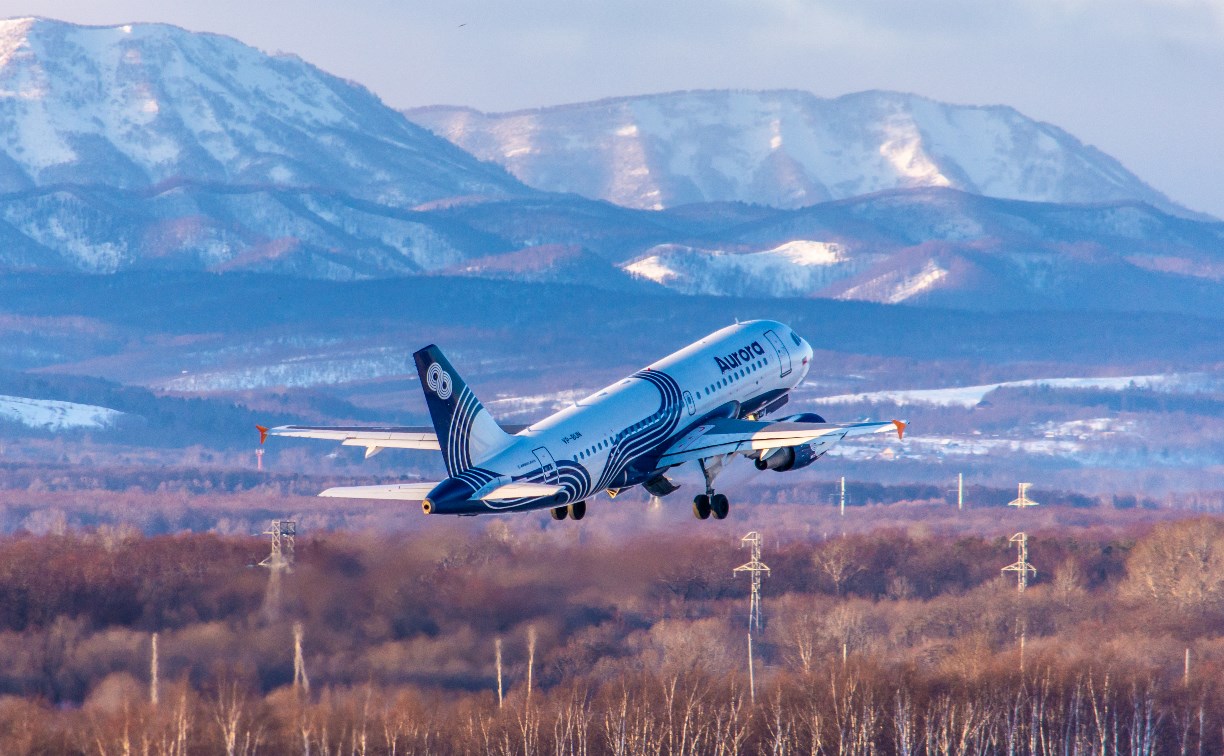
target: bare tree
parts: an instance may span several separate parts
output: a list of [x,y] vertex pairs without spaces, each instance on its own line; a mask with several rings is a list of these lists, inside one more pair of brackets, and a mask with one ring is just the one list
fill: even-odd
[[844,538],[824,542],[813,552],[812,559],[814,566],[825,574],[833,584],[835,595],[840,596],[847,581],[864,570],[856,546]]
[[247,696],[236,681],[220,684],[212,707],[214,720],[217,725],[221,739],[221,744],[226,756],[247,756],[256,752],[260,743],[260,733],[258,728],[254,729],[249,721],[251,705]]
[[1224,605],[1224,524],[1214,519],[1204,519],[1178,522],[1157,526],[1150,535],[1137,544],[1127,564],[1128,579],[1123,589],[1132,596],[1169,604],[1180,610],[1206,611]]

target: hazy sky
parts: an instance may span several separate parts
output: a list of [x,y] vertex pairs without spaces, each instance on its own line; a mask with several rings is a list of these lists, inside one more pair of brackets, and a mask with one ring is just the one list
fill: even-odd
[[227,0],[47,0],[39,2],[0,1],[4,16],[39,15],[93,25],[162,20],[191,29],[229,34],[265,50],[292,52],[332,73],[363,83],[396,108],[441,103],[505,110],[623,95],[698,88],[797,88],[828,97],[870,88],[908,91],[959,104],[1010,104],[1028,115],[1058,125],[1113,156],[1176,202],[1224,217],[1224,0],[653,0],[298,0],[282,3]]

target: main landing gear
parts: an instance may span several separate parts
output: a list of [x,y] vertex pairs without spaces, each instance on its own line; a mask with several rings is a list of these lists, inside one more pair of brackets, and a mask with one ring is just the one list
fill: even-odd
[[716,494],[710,495],[702,494],[694,497],[693,512],[696,517],[703,520],[708,519],[712,514],[716,520],[726,519],[729,511],[729,500],[724,494]]
[[704,520],[713,515],[716,520],[726,519],[729,511],[729,501],[725,495],[714,493],[713,484],[715,478],[732,455],[723,455],[718,457],[703,458],[699,462],[706,484],[706,493],[696,496],[693,503],[693,512],[696,518]]
[[550,512],[552,519],[559,521],[568,518],[578,521],[584,518],[586,511],[586,504],[584,500],[580,500],[566,506],[562,506],[551,509]]

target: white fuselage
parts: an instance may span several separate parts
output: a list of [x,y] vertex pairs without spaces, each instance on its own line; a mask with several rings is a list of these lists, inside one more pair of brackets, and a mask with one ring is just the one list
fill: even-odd
[[554,497],[508,501],[471,501],[473,511],[551,507],[578,501],[600,491],[644,483],[663,471],[657,464],[662,453],[693,426],[710,417],[743,417],[760,413],[802,382],[810,367],[812,348],[786,325],[773,321],[753,321],[726,327],[597,392],[512,436],[508,445],[475,465],[498,479],[563,485],[564,492]]

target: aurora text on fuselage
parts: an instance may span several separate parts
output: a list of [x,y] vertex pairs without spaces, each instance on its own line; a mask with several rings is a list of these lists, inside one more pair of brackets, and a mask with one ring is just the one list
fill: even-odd
[[764,355],[764,349],[756,340],[750,344],[736,351],[723,356],[717,356],[714,358],[720,369],[720,373],[724,373],[739,367],[750,362],[756,357]]

